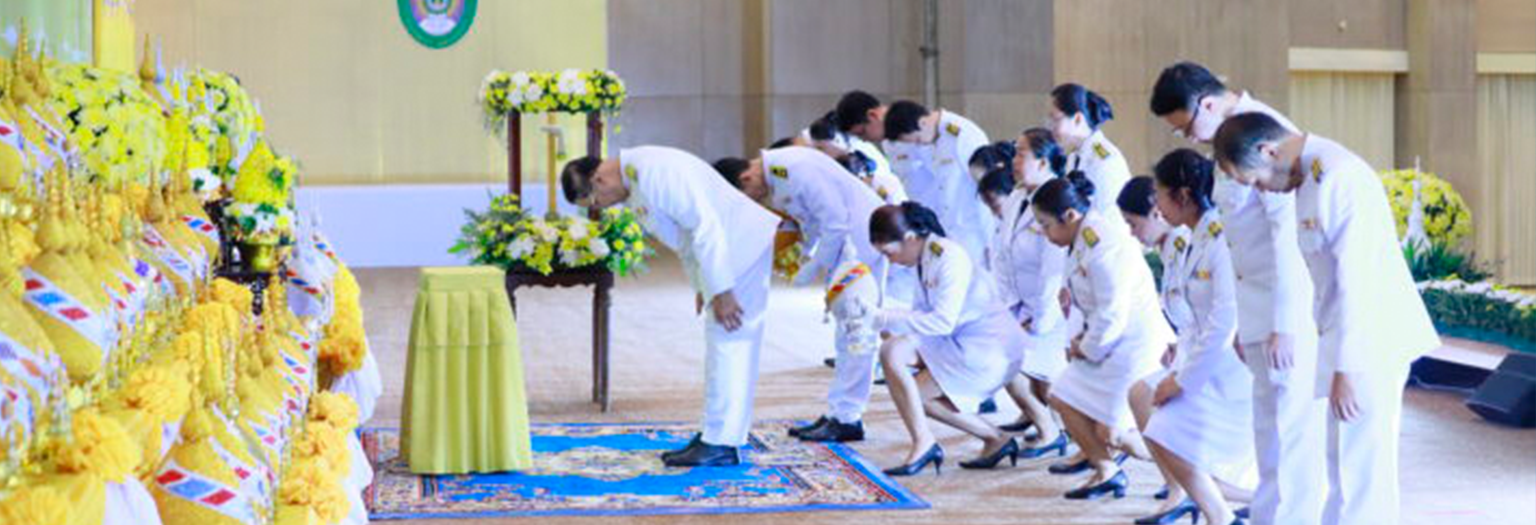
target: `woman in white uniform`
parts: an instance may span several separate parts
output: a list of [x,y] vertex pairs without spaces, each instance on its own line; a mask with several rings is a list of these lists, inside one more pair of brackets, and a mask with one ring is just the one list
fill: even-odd
[[1113,218],[1114,200],[1132,174],[1124,157],[1118,148],[1105,137],[1100,127],[1114,118],[1110,103],[1094,92],[1080,85],[1068,83],[1059,86],[1051,91],[1052,103],[1047,122],[1058,143],[1069,152],[1068,171],[1082,170],[1102,198],[1094,199],[1093,209]]
[[1021,421],[1012,428],[1004,426],[1005,430],[1025,431],[1030,425],[1038,430],[1032,446],[1021,451],[1021,456],[1031,459],[1053,452],[1064,456],[1069,442],[1048,406],[1051,381],[1066,367],[1067,330],[1066,315],[1058,300],[1065,285],[1067,250],[1050,242],[1029,207],[1030,200],[1043,184],[1063,175],[1067,159],[1049,131],[1042,128],[1024,130],[1016,141],[1013,168],[1016,184],[1011,194],[999,207],[1000,231],[992,256],[992,268],[1004,303],[1025,332],[1025,356],[1020,376],[1008,384],[1008,391],[1023,413]]
[[1160,311],[1154,279],[1134,238],[1119,217],[1106,216],[1090,208],[1094,187],[1082,173],[1072,172],[1068,177],[1047,182],[1036,194],[1030,206],[1051,242],[1069,248],[1068,284],[1075,321],[1080,319],[1084,330],[1072,340],[1068,354],[1070,363],[1051,386],[1051,404],[1062,417],[1072,439],[1082,450],[1095,474],[1084,485],[1065,494],[1068,499],[1092,499],[1109,494],[1123,498],[1129,479],[1110,455],[1110,445],[1136,449],[1133,418],[1126,398],[1134,382],[1159,369],[1159,358],[1174,337]]
[[[1132,178],[1122,189],[1116,200],[1121,216],[1130,227],[1132,233],[1146,249],[1153,251],[1159,257],[1153,273],[1159,277],[1159,296],[1164,315],[1179,337],[1183,336],[1182,327],[1190,326],[1192,317],[1187,301],[1182,299],[1179,272],[1169,272],[1170,268],[1180,267],[1188,250],[1191,236],[1188,227],[1172,225],[1165,221],[1155,206],[1155,185],[1151,176],[1138,176]],[[1175,344],[1170,344],[1161,359],[1161,369],[1133,384],[1128,400],[1139,431],[1144,432],[1153,411],[1153,391],[1156,385],[1176,367],[1181,357]],[[1153,517],[1168,514],[1185,501],[1185,495],[1168,472],[1163,471],[1164,488],[1155,495],[1156,499],[1168,501]],[[1149,517],[1137,520],[1137,524],[1162,522]],[[1141,458],[1151,461],[1151,457]]]
[[[1022,333],[997,298],[992,277],[957,243],[948,239],[936,215],[923,205],[910,201],[899,206],[885,205],[875,211],[870,221],[870,240],[892,263],[916,268],[920,284],[912,308],[886,307],[877,317],[877,324],[892,335],[880,349],[889,391],[909,432],[912,444],[904,465],[886,470],[887,475],[912,476],[933,462],[937,473],[945,455],[928,425],[928,416],[983,440],[981,455],[963,465],[974,468],[992,468],[1006,456],[1016,463],[1019,443],[976,414],[981,404],[1018,373],[1022,356]],[[913,367],[921,370],[915,375],[908,372]]]
[[1158,465],[1192,500],[1161,514],[1162,519],[1152,523],[1167,523],[1193,511],[1195,504],[1211,523],[1231,523],[1235,516],[1223,493],[1246,493],[1227,483],[1225,487],[1216,480],[1223,473],[1251,471],[1254,458],[1251,404],[1253,379],[1234,350],[1237,325],[1236,280],[1220,217],[1212,198],[1214,188],[1213,163],[1192,149],[1178,149],[1164,157],[1155,167],[1157,207],[1170,223],[1192,228],[1193,235],[1187,251],[1175,264],[1165,267],[1164,276],[1177,275],[1173,282],[1178,291],[1164,296],[1187,304],[1189,319],[1177,320],[1179,364],[1156,384],[1152,402],[1158,407],[1144,431]]

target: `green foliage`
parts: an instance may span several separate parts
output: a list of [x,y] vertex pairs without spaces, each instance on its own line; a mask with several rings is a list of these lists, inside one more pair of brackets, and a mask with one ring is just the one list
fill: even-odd
[[1462,252],[1453,246],[1439,241],[1431,241],[1427,243],[1419,242],[1407,242],[1403,248],[1404,254],[1415,282],[1419,282],[1450,279],[1458,279],[1469,282],[1480,282],[1490,277],[1490,273],[1476,259],[1474,254]]

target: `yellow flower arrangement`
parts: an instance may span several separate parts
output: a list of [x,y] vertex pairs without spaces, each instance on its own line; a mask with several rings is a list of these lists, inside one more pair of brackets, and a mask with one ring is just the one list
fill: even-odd
[[337,523],[347,515],[348,500],[344,489],[336,477],[323,465],[313,459],[303,458],[295,458],[292,463],[285,471],[278,490],[278,505],[308,507],[325,523]]
[[265,141],[258,142],[238,171],[232,192],[233,203],[225,211],[237,227],[234,237],[249,242],[270,243],[289,242],[293,233],[293,188],[298,169],[292,158],[277,156]]
[[221,72],[199,69],[190,74],[188,93],[189,101],[194,109],[194,115],[207,115],[216,137],[210,141],[214,153],[213,172],[227,184],[236,172],[233,144],[264,131],[264,123],[251,97],[233,76]]
[[11,525],[54,525],[69,522],[69,516],[72,503],[67,496],[49,484],[33,483],[25,483],[0,500],[0,523]]
[[324,336],[319,343],[319,359],[327,373],[334,377],[342,375],[361,368],[367,352],[366,336],[363,315],[360,303],[360,291],[353,275],[345,265],[339,265],[335,280],[335,308],[331,321],[324,329]]
[[1472,217],[1466,203],[1450,183],[1434,174],[1410,169],[1384,171],[1378,175],[1387,192],[1400,237],[1409,235],[1410,220],[1416,203],[1422,212],[1423,234],[1432,242],[1453,246],[1472,233]]
[[52,110],[63,117],[64,130],[76,152],[80,155],[87,173],[113,186],[122,181],[146,182],[164,166],[169,140],[166,122],[159,105],[141,89],[137,78],[130,74],[91,67],[85,64],[49,62],[48,74],[53,84],[50,102]]
[[482,82],[479,98],[487,124],[494,131],[499,133],[504,129],[503,122],[512,112],[529,113],[571,113],[582,114],[601,111],[616,112],[621,108],[627,96],[627,88],[614,71],[567,69],[557,73],[537,71],[520,71],[512,73],[496,70],[489,73]]
[[103,480],[117,482],[132,474],[142,458],[140,449],[118,422],[103,415],[93,408],[78,410],[72,417],[72,439],[69,443],[61,444],[57,454],[57,466],[61,472],[93,474]]
[[308,413],[309,428],[313,428],[318,425],[326,425],[342,432],[350,432],[358,426],[359,409],[354,401],[346,395],[327,391],[317,393],[311,398]]

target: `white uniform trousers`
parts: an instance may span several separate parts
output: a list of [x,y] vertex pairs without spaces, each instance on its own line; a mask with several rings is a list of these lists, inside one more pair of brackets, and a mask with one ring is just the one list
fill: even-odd
[[[879,354],[878,348],[863,355],[854,355],[846,348],[847,341],[840,323],[835,330],[834,338],[836,351],[834,377],[827,394],[828,416],[842,423],[852,424],[860,421],[867,408]],[[871,267],[870,277],[878,278],[882,296],[889,302],[889,297],[885,296],[890,273],[896,267],[883,258]]]
[[879,351],[871,351],[862,355],[852,354],[846,347],[841,327],[837,327],[835,375],[827,396],[829,410],[828,415],[839,422],[850,424],[860,421],[867,407],[874,378],[873,374],[878,360]]
[[1318,522],[1326,493],[1325,428],[1326,399],[1316,397],[1316,335],[1297,334],[1294,366],[1285,372],[1271,369],[1263,355],[1264,341],[1243,344],[1248,366],[1253,375],[1253,418],[1256,453],[1260,479],[1251,507],[1251,522],[1255,525],[1306,525]]
[[740,447],[746,445],[752,421],[752,413],[766,313],[772,264],[772,251],[768,249],[744,275],[739,276],[732,291],[742,310],[742,324],[735,332],[729,332],[715,320],[707,305],[705,311],[705,337],[707,346],[705,368],[705,411],[702,427],[702,440],[708,444]]
[[1327,417],[1327,464],[1330,487],[1322,521],[1323,525],[1394,525],[1398,523],[1400,511],[1398,465],[1398,448],[1403,392],[1412,362],[1400,363],[1382,363],[1379,368],[1352,375],[1354,390],[1361,413],[1355,421],[1341,422],[1330,413]]

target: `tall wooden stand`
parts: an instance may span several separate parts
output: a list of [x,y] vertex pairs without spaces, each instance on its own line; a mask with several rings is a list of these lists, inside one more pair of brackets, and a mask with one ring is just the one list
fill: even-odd
[[[547,276],[530,269],[513,269],[506,273],[506,288],[514,314],[517,310],[516,289],[523,287],[559,287],[592,286],[594,293],[592,315],[592,372],[593,376],[592,399],[605,412],[610,411],[609,376],[609,329],[610,293],[615,277],[605,266],[573,270],[559,270]],[[522,186],[521,113],[514,112],[507,118],[508,178],[508,191],[522,199]],[[603,134],[603,123],[599,112],[587,114],[587,155],[600,157]],[[596,220],[600,217],[596,210],[589,210],[589,218]],[[551,173],[550,184],[555,183],[555,176]]]

